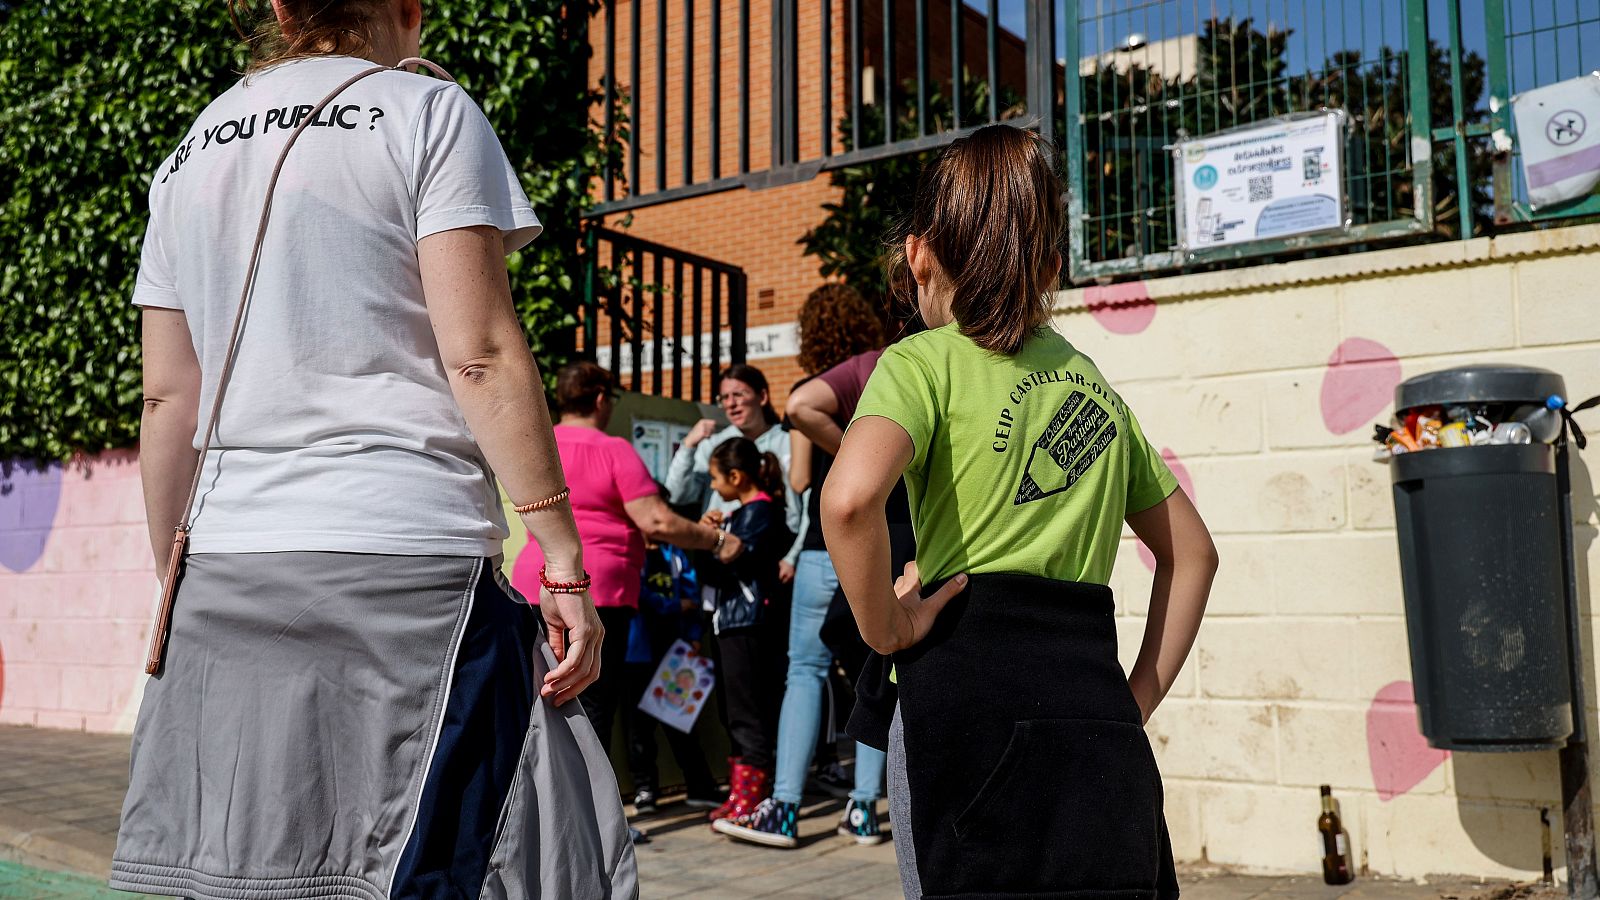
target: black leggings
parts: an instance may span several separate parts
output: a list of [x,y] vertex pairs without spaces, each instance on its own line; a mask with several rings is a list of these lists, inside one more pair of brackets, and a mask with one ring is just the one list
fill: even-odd
[[787,622],[776,615],[766,615],[762,622],[752,627],[733,629],[718,636],[721,653],[720,685],[726,700],[730,737],[741,753],[743,764],[769,770],[775,763],[778,720],[783,698],[787,657]]

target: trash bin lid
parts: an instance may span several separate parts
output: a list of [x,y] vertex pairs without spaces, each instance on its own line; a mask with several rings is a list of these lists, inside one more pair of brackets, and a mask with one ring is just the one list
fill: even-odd
[[1396,387],[1396,411],[1431,405],[1445,406],[1456,403],[1478,403],[1507,402],[1540,403],[1553,394],[1565,396],[1564,379],[1560,374],[1540,368],[1502,364],[1483,364],[1453,368],[1419,375],[1406,380]]

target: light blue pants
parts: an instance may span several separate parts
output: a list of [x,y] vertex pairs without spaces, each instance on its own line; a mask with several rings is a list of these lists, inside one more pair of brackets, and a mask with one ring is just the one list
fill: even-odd
[[[799,555],[793,587],[787,685],[780,716],[774,796],[780,802],[799,803],[822,723],[823,695],[827,688],[827,674],[833,656],[821,639],[821,629],[838,582],[831,560],[825,551],[804,551]],[[872,802],[881,796],[886,760],[882,751],[857,743],[855,765],[855,787],[849,796],[855,801]]]

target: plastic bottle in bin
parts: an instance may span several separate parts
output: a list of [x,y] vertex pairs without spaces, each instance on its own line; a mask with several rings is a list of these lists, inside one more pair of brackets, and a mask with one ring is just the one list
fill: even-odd
[[1552,443],[1560,436],[1562,425],[1562,417],[1561,412],[1565,405],[1564,399],[1558,395],[1549,395],[1542,407],[1535,408],[1532,412],[1519,418],[1520,423],[1526,425],[1533,441],[1540,443]]

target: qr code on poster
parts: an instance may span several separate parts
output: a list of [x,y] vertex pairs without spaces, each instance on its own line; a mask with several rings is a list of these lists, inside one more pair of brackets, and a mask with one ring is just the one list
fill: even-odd
[[1248,201],[1253,202],[1269,201],[1273,199],[1273,178],[1269,175],[1250,177],[1248,181]]

